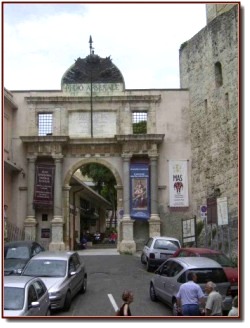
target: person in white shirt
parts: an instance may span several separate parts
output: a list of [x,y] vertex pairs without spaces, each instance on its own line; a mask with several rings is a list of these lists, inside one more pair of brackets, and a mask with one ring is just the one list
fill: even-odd
[[238,316],[238,296],[235,296],[233,300],[233,305],[231,310],[229,311],[228,316]]
[[205,291],[208,296],[207,299],[205,309],[205,315],[208,316],[221,316],[222,314],[222,298],[221,294],[217,291],[216,290],[216,284],[211,281],[208,281],[205,287]]

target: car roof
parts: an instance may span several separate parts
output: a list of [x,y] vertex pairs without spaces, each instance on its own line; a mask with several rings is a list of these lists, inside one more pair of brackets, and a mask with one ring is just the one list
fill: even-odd
[[205,257],[173,257],[166,261],[174,260],[176,262],[180,263],[181,265],[191,269],[200,268],[222,268],[222,266],[217,262],[209,258]]
[[23,288],[28,282],[37,279],[31,276],[16,276],[9,275],[11,276],[4,276],[4,286],[7,287],[16,287]]
[[186,247],[188,248],[184,247],[186,248],[182,248],[178,251],[185,250],[193,253],[204,254],[208,254],[206,253],[215,254],[222,254],[222,252],[220,251],[214,250],[207,248],[200,248]]
[[72,254],[76,254],[76,252],[58,251],[45,251],[40,253],[39,253],[34,256],[31,260],[43,259],[43,260],[47,259],[60,260],[68,260]]
[[26,246],[30,246],[34,243],[38,244],[36,243],[38,242],[27,240],[23,241],[12,241],[5,243],[4,242],[4,247],[11,247]]
[[150,238],[154,239],[160,239],[167,240],[165,239],[170,240],[179,241],[177,238],[164,236],[157,236],[153,237]]

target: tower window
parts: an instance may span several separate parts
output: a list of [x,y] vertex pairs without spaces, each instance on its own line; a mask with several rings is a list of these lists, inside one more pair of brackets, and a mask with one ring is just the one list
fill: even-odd
[[223,85],[222,67],[220,62],[216,62],[218,63],[215,63],[215,77],[216,87],[219,87]]
[[133,112],[132,115],[133,130],[133,134],[146,134],[147,132],[147,112],[144,112],[140,111],[138,112]]
[[42,113],[38,114],[38,135],[41,136],[52,135],[52,128],[53,118],[52,113]]

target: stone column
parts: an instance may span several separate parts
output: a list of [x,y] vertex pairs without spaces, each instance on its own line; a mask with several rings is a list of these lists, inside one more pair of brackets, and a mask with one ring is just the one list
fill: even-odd
[[36,240],[36,228],[37,222],[35,216],[35,210],[33,204],[34,193],[35,177],[35,166],[36,156],[27,158],[28,162],[28,172],[27,181],[28,185],[27,196],[27,216],[25,220],[24,221],[24,226],[25,240]]
[[133,239],[133,225],[134,221],[131,219],[130,214],[130,194],[129,190],[130,172],[129,167],[130,169],[130,161],[131,155],[124,154],[123,156],[122,154],[123,160],[123,202],[124,214],[121,222],[122,226],[121,230],[122,232],[122,240],[119,246],[119,249],[120,253],[132,254],[136,252],[136,245],[134,240]]
[[65,245],[63,239],[63,225],[64,225],[62,213],[62,160],[63,156],[56,156],[58,157],[54,157],[55,165],[55,170],[54,193],[54,214],[53,219],[51,222],[52,238],[51,242],[49,246],[49,250],[65,250]]
[[160,218],[158,212],[158,175],[157,164],[158,166],[157,156],[150,156],[150,169],[151,177],[150,175],[151,197],[151,214],[149,222],[149,236],[152,237],[156,236],[160,236],[160,223],[161,225]]
[[70,218],[69,211],[69,196],[71,187],[70,185],[66,185],[63,187],[64,195],[64,202],[63,206],[64,210],[64,235],[65,249],[68,250],[70,249],[70,235],[69,222]]

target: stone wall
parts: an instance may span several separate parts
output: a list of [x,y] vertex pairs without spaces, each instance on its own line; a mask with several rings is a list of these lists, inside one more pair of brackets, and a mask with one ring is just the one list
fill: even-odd
[[[199,218],[199,206],[206,203],[206,198],[214,194],[217,189],[219,197],[227,197],[229,217],[229,223],[235,231],[231,234],[237,236],[237,225],[234,220],[238,220],[238,120],[239,113],[238,104],[238,58],[238,6],[234,6],[231,10],[224,13],[214,19],[203,29],[191,39],[182,45],[180,51],[180,72],[181,88],[189,88],[190,94],[191,147],[192,151],[192,188],[194,208]],[[237,239],[233,241],[237,250]],[[218,66],[220,78],[218,82]]]

